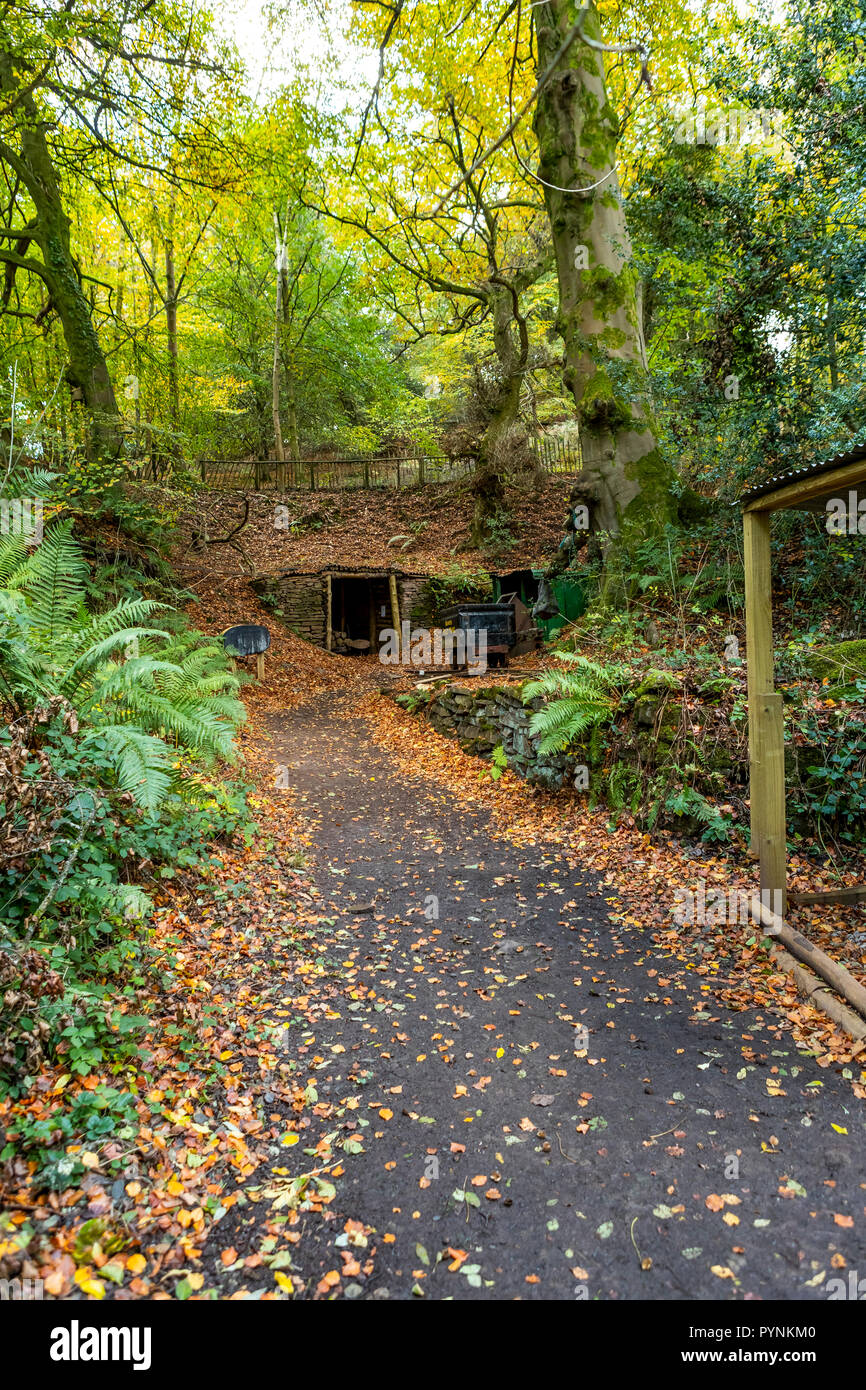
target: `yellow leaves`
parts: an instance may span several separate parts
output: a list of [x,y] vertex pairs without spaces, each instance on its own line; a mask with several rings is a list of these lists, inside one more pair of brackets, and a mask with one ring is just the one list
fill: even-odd
[[730,1226],[736,1226],[740,1224],[740,1218],[733,1213],[729,1212],[725,1212],[722,1218],[725,1223]]
[[126,1267],[129,1272],[136,1276],[140,1275],[147,1267],[147,1262],[144,1256],[139,1252],[128,1257],[126,1261]]
[[720,1265],[713,1265],[710,1270],[715,1276],[721,1279],[730,1279],[736,1282],[735,1276],[733,1272],[729,1267]]
[[466,1085],[460,1084],[455,1085],[454,1098],[464,1097],[468,1096],[468,1089]]
[[[281,1271],[274,1271],[274,1278],[279,1288],[286,1294],[294,1294],[294,1287],[292,1279]],[[336,1281],[339,1282],[339,1274]]]
[[100,1279],[93,1277],[90,1266],[83,1266],[75,1271],[74,1280],[75,1284],[88,1296],[97,1299],[103,1299],[105,1291],[105,1285]]
[[288,1132],[283,1135],[280,1142],[282,1146],[287,1147],[295,1145],[299,1142],[300,1136],[296,1133]]
[[848,1131],[847,1127],[841,1126],[831,1122],[831,1127],[835,1132],[840,1134],[847,1135]]
[[393,1116],[393,1111],[387,1107],[379,1108],[378,1114],[381,1119],[388,1122]]

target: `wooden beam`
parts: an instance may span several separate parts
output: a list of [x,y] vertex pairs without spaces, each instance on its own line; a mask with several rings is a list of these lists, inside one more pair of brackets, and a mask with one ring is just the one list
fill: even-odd
[[751,917],[762,925],[772,937],[829,984],[853,1006],[861,1016],[866,1017],[866,988],[848,972],[846,968],[830,957],[801,933],[787,924],[783,919],[769,910],[754,897],[750,902]]
[[744,554],[745,566],[751,821],[751,845],[760,862],[760,885],[762,891],[780,892],[784,912],[786,881],[786,824],[784,771],[784,740],[781,696],[774,693],[773,637],[771,597],[770,518],[767,512],[745,512],[744,517]]
[[264,680],[265,664],[265,658],[264,653],[258,653],[256,658],[257,664],[257,678],[260,682]]
[[331,651],[332,647],[332,578],[330,574],[325,575],[326,583],[326,639],[325,646],[327,651]]
[[866,481],[866,461],[861,461],[845,467],[798,480],[747,504],[744,509],[744,515],[794,508],[818,498],[842,495],[849,488]]
[[400,652],[400,644],[401,624],[399,602],[396,577],[392,571],[388,576],[391,610],[393,627],[397,634],[397,651]]
[[834,904],[848,904],[866,901],[866,885],[859,885],[850,887],[811,892],[789,892],[788,900],[791,904],[800,906]]

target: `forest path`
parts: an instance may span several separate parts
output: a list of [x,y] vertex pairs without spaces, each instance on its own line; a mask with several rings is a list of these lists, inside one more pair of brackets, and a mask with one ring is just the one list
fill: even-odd
[[[818,1067],[766,1013],[732,1012],[716,1001],[705,980],[653,943],[650,932],[611,923],[601,885],[556,843],[519,848],[494,835],[488,812],[419,777],[406,777],[348,700],[326,694],[283,716],[271,716],[268,755],[283,766],[312,836],[319,910],[332,935],[325,971],[339,975],[351,993],[322,1013],[300,1049],[323,1107],[336,1109],[303,1137],[305,1147],[342,1118],[341,1135],[357,1131],[364,1150],[346,1157],[328,1219],[307,1224],[293,1264],[311,1295],[331,1271],[345,1271],[333,1293],[350,1297],[507,1298],[828,1298],[827,1281],[866,1267],[860,1104],[839,1069]],[[247,1210],[218,1240],[248,1250],[260,1220]],[[346,1220],[363,1222],[368,1234],[355,1245],[343,1232]],[[296,1146],[285,1157],[292,1174],[310,1163]]]

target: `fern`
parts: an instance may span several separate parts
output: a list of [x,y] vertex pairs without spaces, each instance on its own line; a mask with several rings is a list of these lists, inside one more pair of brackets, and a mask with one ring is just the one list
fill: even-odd
[[71,520],[47,530],[41,543],[7,580],[7,588],[26,593],[33,632],[43,644],[51,644],[65,630],[73,627],[83,608],[84,586],[88,571],[80,547],[71,534]]
[[133,727],[112,725],[90,731],[83,740],[84,747],[96,746],[104,750],[114,771],[119,789],[132,795],[136,803],[152,813],[167,796],[172,784],[172,764],[171,751],[162,740]]
[[145,623],[164,606],[139,597],[127,598],[105,613],[89,614],[84,599],[87,568],[79,546],[66,524],[50,528],[39,547],[29,555],[20,548],[0,544],[0,569],[6,584],[0,591],[0,683],[8,701],[22,711],[47,698],[63,697],[91,727],[83,742],[106,759],[117,787],[152,812],[178,782],[176,749],[186,750],[205,760],[235,757],[234,730],[245,718],[238,677],[229,671],[223,647],[190,631],[170,632]]
[[704,827],[703,840],[723,842],[729,840],[728,822],[705,797],[693,787],[683,786],[677,791],[668,796],[664,804],[666,810],[675,815],[693,817]]
[[625,674],[621,668],[613,666],[601,666],[578,654],[561,652],[560,659],[573,665],[577,669],[552,671],[529,683],[524,689],[524,699],[554,696],[543,708],[535,712],[530,721],[530,733],[540,736],[539,749],[543,754],[563,750],[589,729],[609,722],[618,705],[618,686]]

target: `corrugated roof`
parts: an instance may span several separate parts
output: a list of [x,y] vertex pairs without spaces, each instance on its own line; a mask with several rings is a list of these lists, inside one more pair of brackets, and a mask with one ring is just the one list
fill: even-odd
[[766,496],[791,484],[862,461],[866,461],[866,443],[853,449],[827,459],[817,460],[810,464],[781,473],[750,489],[741,495],[736,505],[744,506],[762,497]]

